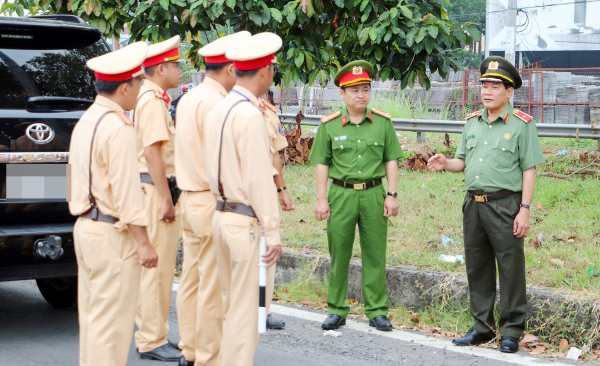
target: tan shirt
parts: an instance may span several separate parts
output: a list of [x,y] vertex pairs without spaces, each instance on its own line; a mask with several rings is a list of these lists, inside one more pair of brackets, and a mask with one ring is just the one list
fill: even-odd
[[267,243],[271,245],[280,244],[279,224],[280,219],[277,194],[273,178],[272,157],[273,152],[262,111],[258,107],[258,99],[248,90],[239,86],[235,86],[232,92],[209,112],[206,121],[204,140],[205,146],[207,174],[211,190],[215,195],[219,195],[217,179],[219,162],[218,155],[222,125],[226,113],[235,102],[245,99],[239,92],[246,96],[250,101],[237,104],[231,111],[227,119],[223,134],[221,165],[221,178],[224,194],[228,201],[238,202],[252,207],[257,215],[267,238]]
[[175,168],[178,186],[181,190],[190,191],[206,191],[210,189],[206,172],[204,153],[204,130],[206,118],[210,110],[227,96],[225,88],[218,82],[207,75],[203,82],[182,97],[177,106],[177,132],[175,140]]
[[277,152],[287,147],[288,143],[286,138],[283,134],[283,130],[281,129],[281,125],[279,116],[278,116],[276,107],[261,98],[259,100],[260,104],[259,105],[264,112],[265,119],[267,123],[266,124],[271,143],[271,147]]
[[[137,168],[137,158],[135,144],[135,132],[133,126],[124,119],[115,113],[110,113],[103,118],[98,127],[94,140],[92,152],[92,193],[101,212],[119,219],[114,226],[117,230],[121,231],[125,229],[127,223],[147,227],[148,221],[144,208],[144,200]],[[91,207],[88,197],[90,146],[94,129],[101,115],[110,110],[124,111],[118,104],[107,98],[97,95],[95,102],[83,115],[74,128],[71,139],[69,164],[71,169],[71,195],[69,205],[70,213],[77,216],[88,211]]]
[[160,95],[164,94],[164,90],[154,83],[149,80],[145,80],[143,85],[140,90],[140,96],[133,116],[135,125],[136,137],[136,143],[138,155],[138,168],[140,173],[149,173],[144,152],[144,148],[149,146],[157,142],[162,142],[161,153],[167,177],[175,175],[174,154],[175,127],[168,111],[170,105],[156,95],[155,90]]

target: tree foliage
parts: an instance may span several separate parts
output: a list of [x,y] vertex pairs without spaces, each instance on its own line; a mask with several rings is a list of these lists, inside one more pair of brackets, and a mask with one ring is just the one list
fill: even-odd
[[362,58],[372,63],[382,80],[392,79],[401,80],[402,89],[417,82],[428,88],[430,84],[426,71],[439,72],[443,77],[451,69],[460,69],[464,45],[470,44],[473,38],[480,38],[476,27],[470,24],[458,26],[448,20],[444,0],[400,1],[371,0],[142,0],[18,0],[3,6],[2,11],[16,12],[20,16],[25,8],[34,14],[46,13],[75,14],[97,27],[108,37],[118,37],[124,27],[129,28],[133,40],[161,41],[178,34],[193,46],[187,52],[193,67],[202,64],[196,51],[224,29],[232,31],[247,30],[253,33],[273,31],[282,37],[284,46],[278,56],[282,73],[276,76],[276,82],[283,81],[284,85],[299,81],[311,84],[317,80],[324,86],[346,62]]

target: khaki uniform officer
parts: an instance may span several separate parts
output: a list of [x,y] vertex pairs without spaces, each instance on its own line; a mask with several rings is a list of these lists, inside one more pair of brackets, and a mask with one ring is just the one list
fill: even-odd
[[[318,220],[327,219],[327,231],[331,265],[327,298],[328,315],[322,325],[322,329],[335,329],[344,324],[350,309],[346,299],[348,280],[348,270],[357,223],[359,228],[363,270],[362,289],[369,325],[383,331],[390,331],[393,327],[387,318],[387,305],[386,258],[388,217],[397,215],[399,206],[397,200],[398,159],[403,155],[390,115],[376,109],[367,109],[370,98],[370,84],[374,69],[368,62],[359,60],[350,63],[339,70],[335,77],[334,83],[341,88],[340,93],[347,107],[322,119],[310,155],[310,160],[317,164],[317,202],[315,213]],[[388,183],[387,195],[382,183],[382,177],[387,177]],[[327,196],[327,177],[333,179]]]
[[149,47],[144,43],[138,42],[119,50],[97,57],[87,62],[88,67],[95,71],[97,96],[94,103],[83,115],[73,130],[70,149],[70,158],[72,195],[69,203],[70,213],[79,217],[74,228],[74,239],[78,268],[78,303],[80,334],[80,366],[126,365],[133,330],[142,266],[151,268],[156,266],[158,258],[149,240],[145,227],[148,223],[138,176],[134,127],[123,111],[132,109],[135,105],[143,73],[141,65]]
[[[279,151],[287,147],[288,143],[283,131],[276,107],[260,97],[259,102],[259,106],[263,111],[266,122],[267,129],[270,139],[271,147],[274,151],[273,158],[273,165],[276,171],[275,179],[275,183],[279,197],[281,208],[285,211],[290,211],[295,209],[295,205],[288,193],[283,176],[283,169],[281,159],[279,155]],[[268,315],[267,320],[267,329],[282,329],[286,326],[284,321],[273,318],[269,312],[272,301],[272,296],[274,289],[276,266],[275,264],[267,269],[266,303],[266,307]]]
[[210,189],[206,173],[203,140],[206,116],[217,103],[223,100],[236,83],[236,76],[232,61],[225,57],[226,51],[235,44],[251,37],[249,32],[244,31],[217,39],[198,51],[204,58],[206,76],[202,84],[188,92],[181,100],[177,109],[178,131],[175,144],[176,149],[175,164],[179,187],[182,191],[181,204],[181,218],[183,230],[183,247],[184,251],[183,268],[177,298],[177,311],[182,350],[179,366],[193,365],[195,360],[196,366],[220,366],[219,354],[222,337],[223,313],[221,287],[218,274],[216,249],[213,240],[211,224],[216,205],[216,199]]
[[212,224],[223,296],[223,304],[225,317],[221,352],[222,366],[251,366],[259,337],[258,329],[259,275],[259,242],[262,231],[267,240],[268,252],[263,258],[269,267],[279,259],[281,252],[279,229],[279,212],[273,174],[273,155],[262,110],[259,109],[257,97],[266,93],[271,85],[274,72],[272,63],[276,62],[274,53],[283,45],[280,37],[272,33],[261,33],[233,47],[226,53],[226,57],[233,60],[238,78],[235,86],[226,98],[214,107],[207,117],[204,139],[207,173],[211,190],[218,198],[217,207]]
[[524,236],[529,228],[529,211],[535,185],[535,167],[544,161],[537,134],[536,126],[531,116],[513,108],[509,101],[514,89],[518,89],[523,82],[515,67],[502,57],[493,56],[485,59],[480,66],[482,77],[481,99],[485,108],[469,115],[454,159],[448,159],[438,154],[432,157],[428,164],[430,170],[464,171],[467,194],[463,205],[465,254],[467,274],[470,292],[471,312],[476,322],[466,336],[453,340],[454,344],[461,346],[475,345],[489,341],[495,337],[494,305],[496,294],[496,261],[498,265],[500,287],[500,303],[501,307],[499,325],[501,336],[500,351],[510,353],[518,351],[518,340],[524,330],[527,305],[524,248]]
[[145,198],[146,211],[149,219],[148,231],[151,242],[162,259],[156,269],[142,271],[140,298],[136,320],[139,329],[135,334],[136,346],[142,358],[155,359],[163,361],[178,361],[181,353],[168,342],[167,337],[169,326],[168,319],[180,227],[178,217],[179,206],[174,204],[168,180],[175,175],[174,154],[175,127],[168,111],[171,99],[165,90],[179,86],[181,71],[177,63],[181,60],[179,53],[179,35],[168,40],[150,46],[144,65],[147,79],[141,89],[136,108],[132,116],[135,124],[139,171]]

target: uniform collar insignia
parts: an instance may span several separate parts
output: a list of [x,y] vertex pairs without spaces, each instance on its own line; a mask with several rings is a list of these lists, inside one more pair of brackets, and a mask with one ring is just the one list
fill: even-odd
[[167,105],[171,102],[171,98],[166,91],[162,93],[161,94],[158,90],[154,89],[154,91],[155,97],[156,97],[163,100]]
[[506,124],[508,120],[509,114],[509,112],[507,111],[505,116],[504,119],[504,123]]
[[343,125],[344,127],[347,123],[347,117],[348,116],[344,115],[341,120],[342,127]]
[[373,122],[373,118],[371,112],[372,111],[368,111],[368,113],[369,119],[371,123]]

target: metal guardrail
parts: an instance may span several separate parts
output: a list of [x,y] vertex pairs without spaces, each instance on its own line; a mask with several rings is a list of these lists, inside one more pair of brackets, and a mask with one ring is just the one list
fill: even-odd
[[[406,131],[417,132],[417,140],[422,142],[425,138],[424,133],[428,132],[441,133],[461,133],[466,121],[431,120],[419,119],[392,119],[395,129],[399,131]],[[593,139],[598,140],[600,148],[600,127],[592,127],[591,125],[571,124],[549,124],[537,123],[538,137],[574,138],[587,139]],[[301,124],[308,126],[319,126],[321,116],[313,115],[306,115]],[[280,114],[281,122],[285,124],[291,124],[295,123],[295,114]]]

